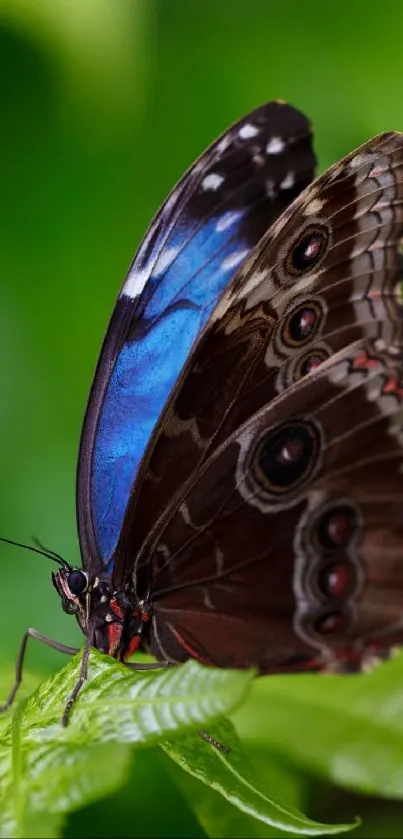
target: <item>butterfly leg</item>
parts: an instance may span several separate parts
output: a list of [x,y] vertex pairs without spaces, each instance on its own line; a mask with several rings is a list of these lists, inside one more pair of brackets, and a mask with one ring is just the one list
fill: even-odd
[[80,670],[80,674],[66,704],[61,722],[62,726],[67,727],[71,709],[75,701],[82,686],[87,678],[89,657],[91,648],[91,634],[87,638],[82,658]]
[[74,655],[78,652],[78,648],[69,646],[56,641],[47,636],[40,633],[32,628],[28,628],[24,634],[20,646],[17,658],[14,684],[6,701],[0,707],[0,712],[3,712],[9,708],[13,702],[22,679],[23,668],[28,639],[33,638],[60,652],[70,655]]
[[[88,640],[84,650],[80,671],[80,675],[66,704],[62,719],[62,724],[64,727],[68,725],[68,721],[71,709],[87,677],[88,663],[91,646],[90,640],[89,642]],[[123,662],[125,665],[131,669],[142,670],[150,670],[168,667],[171,666],[171,662],[165,661],[160,662],[139,664]]]

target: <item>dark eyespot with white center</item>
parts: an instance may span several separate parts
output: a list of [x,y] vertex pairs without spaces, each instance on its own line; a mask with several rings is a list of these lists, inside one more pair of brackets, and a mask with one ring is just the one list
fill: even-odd
[[321,441],[319,431],[315,424],[308,420],[295,420],[281,425],[271,430],[265,438],[261,439],[254,457],[255,476],[259,483],[274,494],[283,494],[293,491],[307,480],[311,475],[317,463]]
[[88,579],[86,574],[82,571],[78,569],[73,569],[68,575],[66,581],[67,585],[72,595],[76,596],[80,596],[86,591],[88,584]]
[[300,276],[318,266],[327,251],[329,242],[329,231],[326,225],[317,223],[305,228],[303,232],[296,240],[288,251],[285,260],[285,272],[292,276]]
[[299,358],[294,370],[294,381],[297,381],[317,369],[329,356],[329,355],[325,350],[319,349],[312,352],[306,353],[303,357]]
[[282,341],[289,347],[293,348],[302,346],[312,340],[323,320],[323,309],[317,300],[311,301],[309,299],[305,302],[300,304],[287,315],[282,332]]
[[319,590],[326,598],[338,600],[347,596],[353,587],[354,583],[354,572],[348,561],[342,560],[329,563],[321,568],[318,574],[318,586]]
[[318,521],[316,527],[316,538],[321,548],[330,552],[337,551],[347,548],[357,530],[358,525],[355,509],[346,505],[338,505],[325,512]]

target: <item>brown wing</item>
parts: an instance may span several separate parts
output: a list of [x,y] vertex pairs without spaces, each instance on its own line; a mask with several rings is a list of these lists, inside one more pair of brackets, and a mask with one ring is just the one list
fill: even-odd
[[222,297],[187,364],[148,449],[130,504],[116,560],[116,581],[122,581],[130,568],[125,557],[125,544],[129,542],[133,558],[159,528],[170,500],[202,462],[253,414],[335,352],[361,338],[387,341],[399,348],[402,342],[401,297],[403,225],[403,135],[391,133],[376,137],[338,163],[311,185],[272,226]]
[[260,411],[213,453],[196,477],[187,484],[180,502],[171,512],[150,556],[140,559],[135,574],[151,561],[153,568],[152,598],[155,604],[150,648],[158,657],[181,661],[192,655],[220,666],[258,666],[263,672],[297,668],[307,662],[330,669],[361,666],[368,656],[403,642],[403,385],[400,361],[373,342],[356,342]]

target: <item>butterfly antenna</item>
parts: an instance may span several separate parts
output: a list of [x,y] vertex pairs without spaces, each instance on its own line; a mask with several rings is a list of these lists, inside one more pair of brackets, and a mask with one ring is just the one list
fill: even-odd
[[47,557],[56,562],[61,566],[66,569],[70,569],[69,563],[65,560],[58,554],[52,551],[48,551],[47,549],[43,548],[38,540],[34,539],[40,547],[36,547],[15,541],[4,537],[0,537],[0,541],[8,544],[16,546]]
[[49,557],[53,558],[61,563],[65,566],[69,566],[69,563],[58,553],[50,549],[43,545],[39,539],[35,536],[31,536],[33,542],[43,553]]

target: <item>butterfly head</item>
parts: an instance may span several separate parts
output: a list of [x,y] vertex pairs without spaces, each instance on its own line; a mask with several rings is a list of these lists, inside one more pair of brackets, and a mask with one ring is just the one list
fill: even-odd
[[149,620],[149,614],[142,604],[134,604],[123,594],[113,590],[109,579],[103,579],[97,576],[92,578],[83,570],[70,566],[67,563],[52,575],[52,581],[61,598],[63,610],[69,614],[74,614],[84,635],[92,638],[91,643],[100,651],[122,660],[136,650],[141,640],[145,623]]
[[93,589],[93,582],[90,587],[89,577],[84,571],[70,566],[66,563],[60,570],[52,573],[52,581],[62,600],[62,607],[65,612],[69,614],[75,614],[81,626],[84,617],[87,610],[88,599],[90,595],[90,588]]

